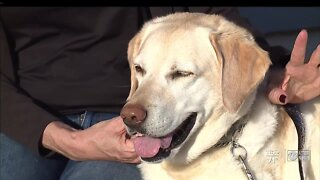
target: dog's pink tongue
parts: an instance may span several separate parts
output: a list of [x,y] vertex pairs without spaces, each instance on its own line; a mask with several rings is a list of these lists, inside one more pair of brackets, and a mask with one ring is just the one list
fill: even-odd
[[167,136],[162,138],[155,138],[147,136],[139,136],[134,139],[134,142],[133,140],[135,150],[140,157],[144,157],[146,158],[155,156],[159,151],[160,147],[164,148],[168,148],[170,146],[172,139],[172,135]]

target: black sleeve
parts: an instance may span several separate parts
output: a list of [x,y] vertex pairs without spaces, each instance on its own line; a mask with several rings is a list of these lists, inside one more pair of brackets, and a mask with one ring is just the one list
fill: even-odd
[[1,71],[1,117],[1,121],[0,128],[2,133],[14,140],[22,144],[31,149],[34,153],[44,155],[42,146],[39,144],[42,137],[43,132],[46,126],[52,121],[57,119],[55,116],[45,110],[41,106],[37,105],[36,101],[27,95],[23,90],[19,88],[17,75],[17,68],[18,64],[15,62],[11,52],[13,52],[13,48],[10,48],[9,40],[6,34],[5,28],[2,20],[0,15],[0,49]]
[[223,16],[227,19],[231,21],[240,26],[245,28],[251,32],[255,38],[256,42],[260,45],[260,47],[269,52],[269,55],[273,63],[273,66],[285,67],[290,57],[290,51],[289,51],[283,47],[279,46],[270,46],[266,40],[263,34],[253,27],[247,19],[241,16],[237,8],[233,7],[188,7],[188,11],[191,12],[200,12],[210,14],[218,14]]

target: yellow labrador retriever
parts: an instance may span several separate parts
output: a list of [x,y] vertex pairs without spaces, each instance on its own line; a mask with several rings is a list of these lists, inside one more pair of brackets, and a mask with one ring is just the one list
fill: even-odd
[[320,97],[301,106],[305,129],[303,150],[298,152],[298,137],[294,124],[282,107],[271,104],[265,96],[266,73],[271,63],[268,54],[257,45],[253,37],[248,31],[217,15],[209,15],[197,13],[176,13],[164,17],[160,17],[147,22],[139,33],[129,42],[128,57],[131,70],[131,89],[127,102],[120,113],[127,127],[128,134],[134,139],[135,149],[143,161],[139,166],[143,175],[144,179],[153,180],[224,179],[293,180],[300,179],[299,158],[302,163],[304,179],[320,179],[320,141],[319,137],[320,113]]

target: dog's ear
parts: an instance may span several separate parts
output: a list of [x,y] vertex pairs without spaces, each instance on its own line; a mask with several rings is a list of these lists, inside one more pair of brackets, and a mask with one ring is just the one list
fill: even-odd
[[210,40],[213,47],[216,53],[218,60],[221,65],[221,86],[223,102],[225,107],[229,112],[234,113],[238,111],[240,107],[248,96],[256,89],[259,84],[263,79],[271,63],[267,52],[263,50],[256,44],[251,36],[239,37],[239,35],[224,35],[216,33],[212,33],[210,36]]
[[136,78],[135,71],[134,62],[133,64],[133,60],[138,54],[140,49],[141,43],[142,36],[141,38],[141,36],[142,32],[140,32],[137,34],[130,40],[128,45],[127,56],[130,68],[131,74],[131,86],[129,95],[127,99],[129,99],[133,94],[136,90],[138,86],[138,82]]

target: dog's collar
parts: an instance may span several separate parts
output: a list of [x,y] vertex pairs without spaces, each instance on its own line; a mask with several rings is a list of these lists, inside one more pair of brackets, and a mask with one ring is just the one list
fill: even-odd
[[[253,174],[251,169],[249,167],[246,160],[247,156],[247,152],[245,148],[246,147],[244,147],[238,143],[238,140],[248,120],[247,120],[246,116],[244,116],[232,125],[227,132],[214,146],[214,147],[218,148],[226,146],[230,144],[231,144],[231,152],[234,158],[239,161],[242,166],[242,168],[248,179],[249,180],[255,180],[255,178]],[[240,150],[244,153],[237,153],[238,150]]]
[[247,123],[247,119],[246,117],[245,119],[246,115],[239,120],[237,121],[233,124],[231,126],[228,130],[220,139],[214,146],[214,147],[218,148],[223,147],[228,145],[240,135],[243,129]]

